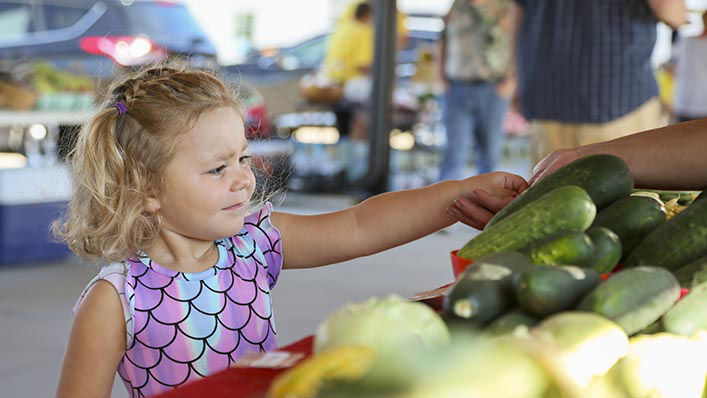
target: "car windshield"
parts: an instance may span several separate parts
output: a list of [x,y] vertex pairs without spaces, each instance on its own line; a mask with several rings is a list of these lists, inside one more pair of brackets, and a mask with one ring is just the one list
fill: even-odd
[[5,41],[10,41],[19,39],[26,35],[29,30],[32,19],[30,6],[26,4],[4,3],[0,3],[0,42]]
[[198,39],[206,40],[205,34],[184,5],[165,2],[136,2],[125,9],[129,16],[128,20],[135,21],[136,28],[139,27],[140,32],[149,36],[163,43],[188,43],[193,40]]

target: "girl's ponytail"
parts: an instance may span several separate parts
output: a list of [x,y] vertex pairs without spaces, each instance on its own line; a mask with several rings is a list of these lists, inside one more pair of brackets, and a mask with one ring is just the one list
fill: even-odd
[[[143,211],[144,207],[141,180],[137,175],[135,162],[127,156],[115,136],[116,126],[123,124],[118,109],[108,107],[103,109],[85,126],[80,134],[75,147],[69,155],[68,162],[74,176],[72,204],[62,220],[57,220],[52,227],[55,235],[66,241],[72,251],[82,257],[95,260],[101,258],[113,261],[119,261],[133,254],[153,239],[157,226],[153,216]],[[136,235],[133,231],[141,232]]]

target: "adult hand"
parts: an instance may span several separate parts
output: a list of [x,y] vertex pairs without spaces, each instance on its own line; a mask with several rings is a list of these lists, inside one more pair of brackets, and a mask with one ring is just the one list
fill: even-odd
[[447,212],[458,220],[481,231],[488,221],[501,209],[509,203],[522,192],[528,188],[528,184],[525,179],[517,175],[503,172],[494,172],[471,177],[461,182],[465,187],[461,196],[448,207]]
[[504,79],[496,85],[496,91],[499,96],[506,99],[510,101],[514,97],[516,93],[517,84],[517,80],[515,76],[510,75]]
[[540,161],[533,169],[531,178],[529,182],[531,185],[565,165],[583,156],[576,148],[571,149],[561,149],[555,151]]

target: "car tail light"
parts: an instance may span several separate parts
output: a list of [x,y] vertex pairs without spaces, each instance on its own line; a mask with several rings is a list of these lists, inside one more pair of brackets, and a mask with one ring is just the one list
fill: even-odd
[[268,120],[265,105],[261,105],[248,107],[245,116],[246,134],[247,138],[267,138],[270,134],[270,124]]
[[130,66],[158,62],[166,59],[168,55],[165,49],[154,44],[148,37],[140,35],[141,36],[93,36],[85,37],[80,40],[80,46],[82,50],[90,54],[100,55],[108,57],[118,64],[124,66]]

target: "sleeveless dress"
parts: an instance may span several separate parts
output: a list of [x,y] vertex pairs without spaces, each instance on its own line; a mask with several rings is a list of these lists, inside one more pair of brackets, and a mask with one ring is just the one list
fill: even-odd
[[270,294],[282,267],[281,234],[270,222],[271,204],[267,203],[261,210],[246,217],[243,229],[236,235],[216,241],[219,257],[217,265],[198,273],[186,273],[171,271],[153,262],[145,255],[103,267],[98,276],[87,285],[74,308],[74,314],[90,287],[99,280],[105,280],[114,286],[120,298],[126,323],[127,350],[118,367],[118,371],[131,397],[152,396],[227,368],[245,353],[255,351],[267,351],[276,349],[275,330]]

